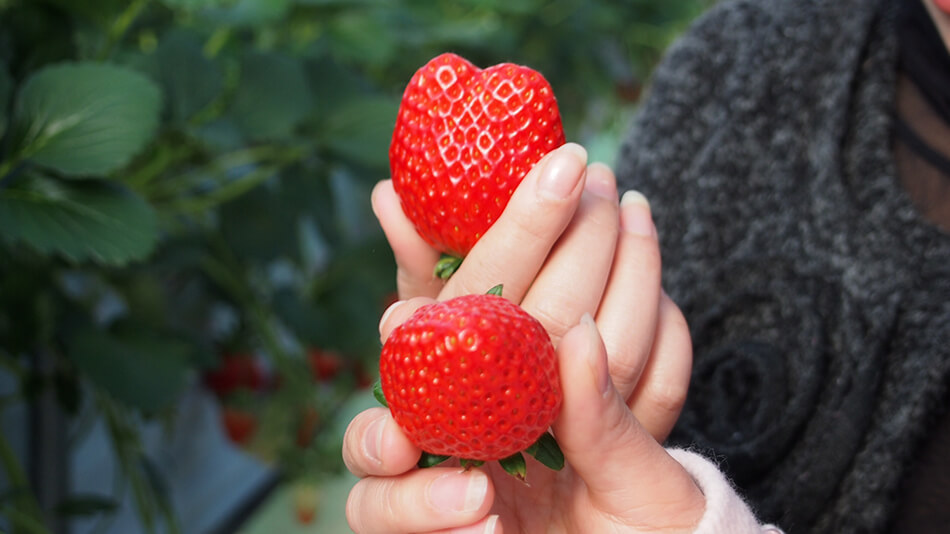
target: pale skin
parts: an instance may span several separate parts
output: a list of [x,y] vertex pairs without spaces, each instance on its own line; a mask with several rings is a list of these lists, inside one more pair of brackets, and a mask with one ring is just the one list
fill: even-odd
[[[346,433],[343,454],[348,469],[362,479],[351,491],[346,516],[355,532],[508,533],[591,532],[692,532],[704,511],[704,497],[691,478],[659,445],[674,425],[686,393],[692,356],[688,330],[680,311],[661,290],[659,250],[648,204],[636,194],[627,195],[620,204],[612,171],[601,165],[586,166],[586,153],[574,144],[551,153],[524,179],[504,214],[478,244],[450,282],[444,285],[430,276],[438,255],[417,236],[401,211],[390,181],[381,182],[373,192],[373,206],[397,259],[400,301],[386,312],[379,326],[382,340],[422,304],[468,293],[479,293],[500,282],[505,284],[505,295],[541,320],[556,343],[564,392],[563,410],[553,427],[569,464],[561,473],[552,473],[529,458],[529,488],[490,465],[465,472],[456,467],[414,469],[420,453],[407,439],[384,408],[371,409],[355,417]],[[949,50],[950,46],[950,0],[923,0]],[[553,190],[539,187],[547,180],[555,182]]]
[[950,0],[923,0],[940,33],[946,46],[950,51]]
[[586,165],[586,151],[570,143],[546,156],[523,180],[502,216],[478,243],[448,283],[434,280],[431,273],[439,254],[423,242],[403,214],[389,180],[380,183],[373,192],[372,204],[397,259],[399,301],[386,312],[380,323],[381,340],[421,305],[463,294],[482,293],[498,283],[504,283],[504,296],[519,304],[544,324],[557,348],[564,397],[562,411],[552,428],[565,454],[568,466],[556,474],[529,458],[527,486],[490,464],[467,472],[455,466],[415,469],[421,451],[410,443],[385,408],[368,409],[352,420],[344,439],[343,457],[350,471],[361,478],[349,495],[346,517],[356,533],[407,533],[692,532],[705,511],[705,498],[690,476],[660,445],[673,426],[686,397],[692,358],[689,330],[680,311],[661,289],[659,246],[649,206],[640,194],[628,193],[620,203],[613,173],[605,165]]

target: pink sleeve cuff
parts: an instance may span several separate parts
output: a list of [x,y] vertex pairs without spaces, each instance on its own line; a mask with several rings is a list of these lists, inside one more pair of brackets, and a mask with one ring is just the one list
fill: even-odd
[[668,449],[669,454],[683,466],[696,482],[706,498],[706,510],[694,534],[783,534],[776,526],[760,524],[749,507],[742,499],[728,480],[715,464],[699,454],[681,449]]

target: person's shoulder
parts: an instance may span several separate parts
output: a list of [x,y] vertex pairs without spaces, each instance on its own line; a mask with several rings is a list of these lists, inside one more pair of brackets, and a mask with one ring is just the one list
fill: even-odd
[[811,31],[834,26],[833,19],[845,17],[850,13],[865,11],[876,2],[872,0],[727,0],[717,3],[696,19],[680,41],[687,43],[691,40],[712,41],[724,44],[733,43],[739,46],[760,47],[763,40],[809,38]]

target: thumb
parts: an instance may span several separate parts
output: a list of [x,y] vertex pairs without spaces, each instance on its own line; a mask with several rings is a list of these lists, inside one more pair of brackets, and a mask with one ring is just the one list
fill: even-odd
[[560,340],[558,351],[563,398],[562,411],[552,428],[569,464],[586,486],[591,504],[604,513],[612,515],[627,524],[650,529],[692,530],[701,518],[705,508],[705,499],[692,478],[639,423],[611,382],[608,367],[606,350],[592,318],[588,314]]

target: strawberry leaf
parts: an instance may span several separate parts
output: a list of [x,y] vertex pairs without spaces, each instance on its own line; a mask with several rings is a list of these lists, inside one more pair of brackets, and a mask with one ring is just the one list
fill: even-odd
[[417,461],[417,466],[421,468],[426,468],[433,467],[442,463],[452,457],[449,456],[439,455],[432,454],[427,452],[423,452],[418,462]]
[[562,470],[565,461],[563,453],[554,437],[548,433],[543,433],[539,439],[525,451],[544,465],[554,470]]
[[462,258],[443,254],[441,258],[437,263],[434,270],[434,274],[437,278],[445,280],[449,279],[459,267],[462,262]]
[[503,459],[499,460],[499,463],[507,473],[515,477],[521,481],[525,481],[526,475],[526,463],[522,453],[515,453],[515,454]]
[[388,408],[389,406],[382,389],[380,381],[376,381],[373,387],[373,394],[377,401],[383,406]]
[[502,296],[503,288],[503,284],[499,284],[489,289],[486,293],[487,295]]

